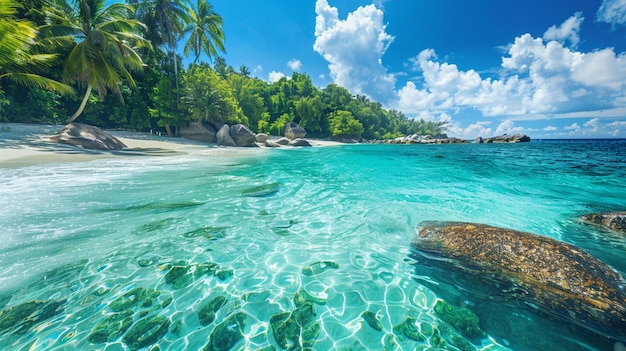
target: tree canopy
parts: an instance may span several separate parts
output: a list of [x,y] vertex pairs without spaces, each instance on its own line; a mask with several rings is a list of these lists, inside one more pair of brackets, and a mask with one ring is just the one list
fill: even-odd
[[[206,0],[140,0],[110,3],[105,0],[24,0],[21,7],[13,0],[0,0],[0,35],[21,39],[0,41],[0,78],[23,73],[42,75],[30,85],[18,84],[20,79],[0,79],[0,121],[60,123],[75,109],[85,122],[103,127],[142,130],[165,130],[171,135],[175,134],[173,128],[197,121],[219,127],[223,124],[243,123],[255,131],[280,135],[288,122],[297,122],[313,137],[387,139],[409,134],[441,135],[446,129],[446,123],[411,119],[398,110],[390,110],[362,95],[353,96],[348,90],[335,84],[317,88],[306,73],[296,73],[272,83],[256,78],[244,64],[236,72],[219,53],[226,49],[221,17]],[[175,48],[183,44],[183,54],[192,56],[194,63],[185,68]],[[58,93],[71,91],[68,84],[86,92],[82,98]],[[204,58],[214,63],[203,62]]]

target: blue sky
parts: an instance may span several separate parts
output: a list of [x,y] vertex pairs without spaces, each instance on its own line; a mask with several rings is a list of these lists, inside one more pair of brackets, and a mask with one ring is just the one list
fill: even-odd
[[372,0],[212,0],[214,10],[223,17],[227,63],[235,68],[245,64],[258,78],[270,81],[299,72],[308,74],[319,88],[335,82],[356,94],[366,95],[387,107],[400,110],[410,117],[450,122],[449,136],[468,138],[503,134],[524,133],[536,138],[626,138],[626,0]]

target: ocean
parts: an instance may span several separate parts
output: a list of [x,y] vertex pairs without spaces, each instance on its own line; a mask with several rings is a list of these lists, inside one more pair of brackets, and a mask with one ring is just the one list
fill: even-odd
[[[55,163],[16,168],[0,168],[0,350],[264,350],[299,349],[330,350],[613,350],[614,341],[545,315],[524,301],[500,302],[488,293],[454,285],[455,272],[437,272],[417,261],[410,245],[424,221],[455,221],[474,222],[538,234],[575,245],[593,255],[624,275],[626,271],[626,236],[583,223],[579,217],[587,213],[626,210],[626,140],[534,140],[530,143],[510,144],[412,145],[351,145],[290,149],[261,149],[224,157],[216,153],[153,157],[116,157],[76,163]],[[475,321],[484,333],[471,337],[435,308],[441,300]],[[0,148],[16,147],[16,138],[4,137]]]

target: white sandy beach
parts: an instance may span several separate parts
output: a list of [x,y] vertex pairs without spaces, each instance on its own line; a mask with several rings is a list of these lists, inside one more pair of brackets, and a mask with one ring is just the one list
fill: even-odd
[[[22,167],[40,164],[72,162],[85,162],[98,159],[116,157],[149,156],[201,155],[227,157],[244,156],[264,148],[253,148],[219,147],[214,144],[206,144],[181,138],[157,137],[163,140],[157,140],[155,136],[146,139],[146,133],[126,133],[122,136],[115,136],[128,147],[121,151],[95,151],[51,142],[49,137],[54,134],[41,134],[35,132],[22,140],[14,141],[9,145],[2,144],[4,135],[0,134],[0,168]],[[342,145],[341,143],[323,140],[307,139],[314,147]],[[14,123],[7,126],[15,128]],[[292,147],[285,147],[286,150]]]

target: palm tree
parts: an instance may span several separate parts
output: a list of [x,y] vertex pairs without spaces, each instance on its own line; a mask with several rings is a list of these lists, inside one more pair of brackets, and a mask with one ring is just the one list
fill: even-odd
[[141,35],[142,24],[138,21],[130,18],[133,12],[133,7],[118,2],[106,7],[107,0],[76,0],[71,7],[63,0],[58,0],[55,4],[54,10],[48,13],[50,24],[41,27],[43,34],[51,40],[59,42],[71,42],[73,47],[66,60],[63,72],[63,81],[70,84],[75,84],[82,88],[86,86],[86,91],[77,112],[64,123],[71,123],[81,114],[93,89],[97,91],[102,100],[109,90],[123,100],[119,86],[124,80],[134,88],[135,83],[129,70],[143,68],[143,61],[136,51],[137,47],[150,45]]
[[250,76],[250,72],[248,67],[244,65],[241,65],[239,69],[240,71],[240,75],[247,78],[248,77]]
[[20,5],[13,0],[0,0],[0,45],[0,78],[8,78],[19,84],[56,91],[60,93],[74,93],[74,90],[69,86],[48,78],[42,76],[37,73],[44,73],[50,66],[51,61],[55,59],[57,55],[49,54],[37,54],[33,53],[33,49],[39,44],[36,39],[38,32],[34,24],[25,20],[18,20],[15,16]]
[[218,50],[224,52],[224,34],[222,30],[222,17],[213,11],[213,6],[205,0],[197,0],[196,8],[190,8],[189,14],[190,20],[183,33],[189,36],[184,48],[184,54],[188,57],[190,49],[195,55],[194,64],[198,61],[200,54],[204,52],[210,59],[218,55]]

